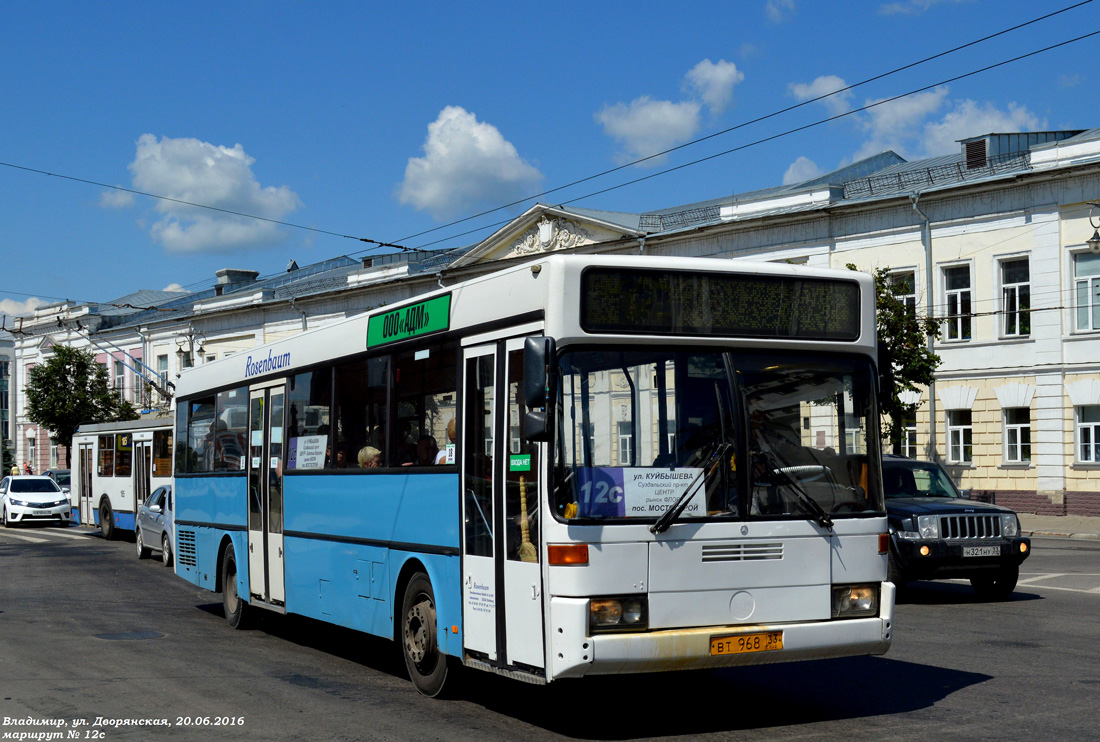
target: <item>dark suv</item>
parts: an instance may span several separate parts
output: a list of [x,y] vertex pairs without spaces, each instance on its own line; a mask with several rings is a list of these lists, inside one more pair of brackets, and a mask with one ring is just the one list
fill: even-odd
[[1020,535],[1019,521],[1014,511],[993,504],[974,502],[957,489],[941,466],[932,462],[918,461],[896,456],[883,456],[883,478],[891,541],[889,560],[889,578],[900,590],[908,581],[944,578],[968,578],[979,596],[989,599],[1004,600],[1009,598],[1017,583],[1020,565],[1030,552],[1030,540]]

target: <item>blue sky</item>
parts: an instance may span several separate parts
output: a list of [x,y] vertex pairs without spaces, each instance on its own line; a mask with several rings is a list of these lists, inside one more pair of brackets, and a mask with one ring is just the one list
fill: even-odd
[[[533,200],[452,227],[448,223],[724,130],[1072,5],[1072,0],[910,0],[836,3],[817,0],[741,0],[737,2],[380,3],[366,2],[40,2],[4,4],[0,27],[0,310],[14,315],[57,300],[106,301],[138,289],[208,286],[221,267],[280,273],[292,258],[300,265],[372,248],[341,234],[418,247],[455,247],[478,241],[497,223],[524,210]],[[935,84],[1100,29],[1100,2],[1093,2],[976,46],[539,199],[544,202],[634,212],[675,206],[803,179],[889,148],[910,159],[956,151],[956,139],[991,132],[1098,127],[1098,36],[945,85]],[[754,142],[929,85],[926,91],[760,144]],[[588,198],[589,194],[738,147],[744,149]],[[177,199],[164,201],[95,185],[105,184]]]

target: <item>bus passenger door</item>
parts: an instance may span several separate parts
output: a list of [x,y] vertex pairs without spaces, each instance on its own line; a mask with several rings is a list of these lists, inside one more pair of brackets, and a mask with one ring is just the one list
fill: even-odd
[[462,473],[463,561],[463,606],[464,648],[484,654],[489,660],[497,660],[497,590],[494,535],[497,529],[494,514],[494,435],[496,412],[496,344],[464,349],[463,358]]
[[531,669],[544,668],[543,603],[539,540],[540,464],[537,445],[523,440],[523,414],[527,409],[522,405],[523,337],[464,349],[462,461],[464,538],[463,577],[464,646],[500,666],[522,665]]
[[133,472],[134,510],[135,516],[149,496],[151,488],[151,469],[152,465],[151,456],[151,441],[141,441],[134,439],[133,444]]
[[273,605],[284,605],[285,599],[283,541],[283,472],[285,460],[284,443],[285,383],[280,381],[277,385],[260,388],[253,387],[250,393],[248,476],[249,508],[248,539],[248,556],[250,591],[252,599]]
[[543,600],[540,555],[540,445],[525,440],[523,427],[526,408],[523,402],[523,337],[506,341],[505,391],[507,396],[505,455],[501,457],[501,480],[504,484],[504,509],[503,550],[505,647],[509,665],[519,663],[537,668],[544,668]]
[[81,443],[78,448],[79,474],[78,481],[70,484],[77,490],[80,524],[87,526],[94,526],[95,522],[92,480],[95,464],[94,443]]

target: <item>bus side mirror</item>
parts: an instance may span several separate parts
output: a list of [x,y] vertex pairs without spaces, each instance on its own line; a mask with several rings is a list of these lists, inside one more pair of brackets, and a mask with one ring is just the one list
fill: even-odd
[[554,339],[543,337],[530,337],[525,340],[523,362],[524,384],[524,403],[529,409],[525,416],[524,427],[526,439],[533,442],[549,440],[552,427],[551,412],[553,405],[554,393],[551,368],[555,353]]

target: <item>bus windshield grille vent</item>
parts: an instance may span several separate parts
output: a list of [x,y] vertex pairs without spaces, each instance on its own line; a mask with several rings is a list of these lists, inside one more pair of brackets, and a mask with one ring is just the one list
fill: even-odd
[[749,543],[737,544],[703,545],[701,559],[702,563],[713,562],[778,560],[783,559],[783,543]]
[[991,515],[971,515],[941,516],[940,523],[942,537],[949,540],[996,539],[1001,538],[1000,517],[996,514]]
[[192,530],[185,530],[181,528],[178,532],[177,561],[184,566],[197,567],[197,558],[195,540],[195,532]]

